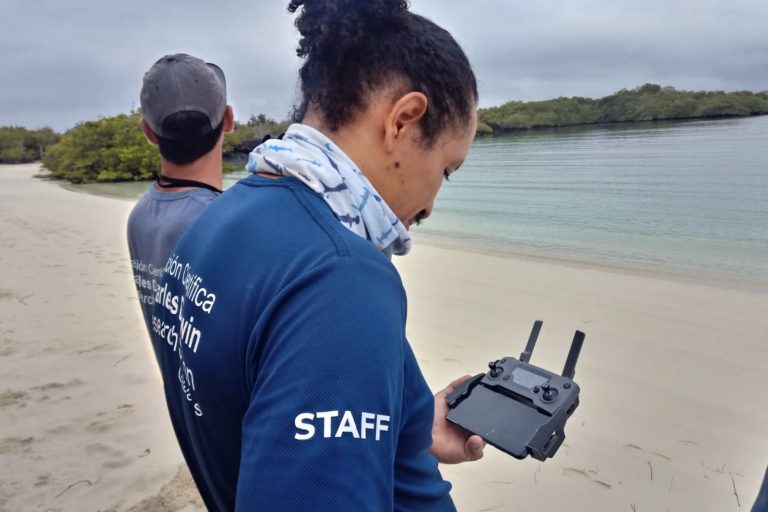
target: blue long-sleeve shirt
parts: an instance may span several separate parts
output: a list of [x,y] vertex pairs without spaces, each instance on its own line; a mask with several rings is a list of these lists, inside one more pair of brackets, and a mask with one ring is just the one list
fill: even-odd
[[436,459],[428,453],[435,403],[405,336],[406,298],[400,278],[390,261],[372,244],[344,228],[321,198],[294,178],[269,179],[252,174],[224,194],[205,211],[182,238],[165,267],[152,318],[153,344],[162,371],[169,409],[179,443],[206,505],[213,510],[454,510],[447,484],[439,473]]

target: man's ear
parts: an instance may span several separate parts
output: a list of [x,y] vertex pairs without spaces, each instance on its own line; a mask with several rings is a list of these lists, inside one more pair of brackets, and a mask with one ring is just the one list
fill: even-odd
[[419,123],[425,114],[428,106],[428,100],[425,94],[418,92],[410,92],[397,99],[391,107],[386,117],[385,134],[385,148],[388,153],[394,151],[395,145],[406,137],[413,137],[420,133]]
[[142,116],[140,123],[141,129],[145,136],[148,141],[154,145],[158,145],[158,141],[156,136],[146,122]]
[[232,107],[229,105],[227,105],[223,119],[222,123],[222,131],[225,133],[230,133],[234,131],[234,116]]

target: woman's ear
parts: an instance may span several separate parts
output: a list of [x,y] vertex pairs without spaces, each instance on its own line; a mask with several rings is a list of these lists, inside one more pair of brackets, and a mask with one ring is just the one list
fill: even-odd
[[398,99],[392,104],[386,117],[385,136],[385,148],[388,153],[393,152],[397,143],[407,137],[412,137],[419,133],[419,124],[426,112],[428,105],[428,100],[425,94],[418,92],[409,92]]

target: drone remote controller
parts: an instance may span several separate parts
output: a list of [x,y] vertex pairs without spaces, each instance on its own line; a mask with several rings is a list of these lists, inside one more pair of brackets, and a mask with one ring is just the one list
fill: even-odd
[[574,381],[575,367],[585,336],[580,330],[575,333],[562,375],[558,375],[529,363],[543,321],[536,321],[526,346],[519,359],[507,357],[489,363],[490,372],[477,375],[460,386],[446,397],[449,409],[447,419],[470,433],[479,435],[490,444],[518,459],[523,459],[529,454],[540,462],[554,455],[565,438],[564,427],[567,420],[579,404],[579,387]]

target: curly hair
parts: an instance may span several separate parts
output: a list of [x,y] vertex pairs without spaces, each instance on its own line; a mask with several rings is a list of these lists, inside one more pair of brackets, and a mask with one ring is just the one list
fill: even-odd
[[287,8],[291,14],[302,8],[295,24],[301,36],[296,54],[305,60],[300,70],[301,102],[294,110],[293,119],[297,122],[303,120],[310,106],[317,107],[329,129],[335,130],[347,123],[365,108],[370,93],[394,86],[403,91],[417,91],[425,94],[428,100],[427,110],[421,121],[421,143],[430,147],[443,131],[450,128],[460,128],[468,123],[478,99],[477,82],[466,55],[451,34],[426,18],[408,11],[408,2],[403,0],[292,0]]

